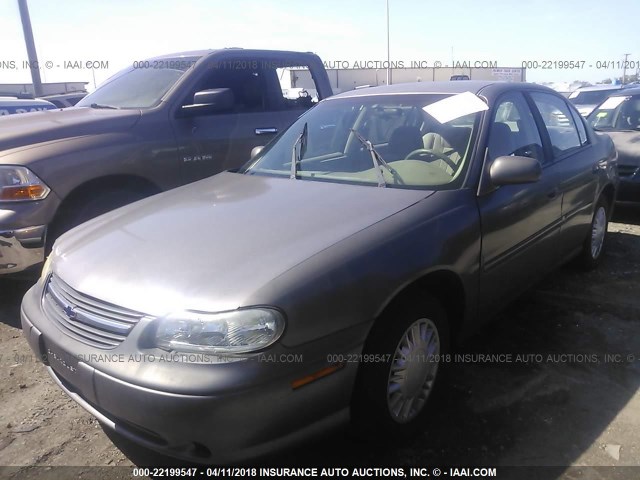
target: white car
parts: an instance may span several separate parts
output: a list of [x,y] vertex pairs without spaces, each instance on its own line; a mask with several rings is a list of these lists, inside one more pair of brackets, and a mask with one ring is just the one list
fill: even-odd
[[40,99],[27,99],[5,96],[0,96],[0,116],[13,114],[24,113],[55,109],[57,108],[53,103]]

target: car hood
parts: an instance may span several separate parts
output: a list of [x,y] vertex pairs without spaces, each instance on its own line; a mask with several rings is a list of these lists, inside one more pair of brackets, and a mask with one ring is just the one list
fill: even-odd
[[640,166],[640,131],[606,131],[605,133],[609,135],[613,142],[618,153],[618,164],[623,165],[627,165]]
[[222,174],[149,198],[97,218],[63,235],[55,245],[53,269],[63,280],[84,294],[124,307],[155,316],[186,309],[202,311],[224,311],[241,307],[249,296],[275,278],[321,251],[423,199],[434,192],[350,185],[228,173]]
[[0,157],[12,150],[17,148],[50,141],[86,135],[123,131],[133,127],[142,113],[138,110],[95,109],[86,107],[73,107],[68,109],[51,110],[14,115],[0,116]]

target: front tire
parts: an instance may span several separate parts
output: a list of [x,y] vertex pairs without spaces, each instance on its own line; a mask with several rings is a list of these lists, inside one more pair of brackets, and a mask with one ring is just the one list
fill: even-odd
[[594,212],[588,235],[584,243],[580,258],[580,263],[583,268],[588,270],[596,268],[600,264],[606,245],[606,239],[608,227],[608,223],[610,208],[606,199],[601,197],[597,203]]
[[449,330],[445,311],[437,300],[427,297],[413,304],[392,308],[376,322],[365,345],[352,403],[352,421],[357,432],[363,436],[374,434],[385,434],[392,438],[414,433],[423,423],[429,415],[429,405],[442,373],[443,365],[440,359],[449,351]]

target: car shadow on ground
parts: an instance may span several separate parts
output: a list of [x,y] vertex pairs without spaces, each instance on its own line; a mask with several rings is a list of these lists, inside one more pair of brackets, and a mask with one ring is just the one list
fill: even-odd
[[0,278],[0,321],[14,328],[21,328],[20,313],[20,309],[21,299],[29,288],[34,284],[37,279],[32,280],[26,279]]
[[615,207],[614,214],[612,220],[613,222],[617,222],[625,224],[640,225],[640,204],[635,204],[625,203],[623,204],[617,204]]
[[[596,465],[615,463],[598,443],[609,429],[613,419],[621,413],[640,386],[640,360],[628,356],[640,353],[640,301],[627,294],[640,280],[640,237],[617,231],[610,234],[609,249],[600,268],[586,273],[568,265],[551,275],[523,296],[479,333],[460,346],[448,367],[439,391],[431,400],[432,415],[427,421],[423,431],[414,437],[397,439],[373,438],[363,441],[351,435],[346,427],[300,444],[295,448],[247,464],[262,466],[432,466],[437,465],[470,466],[565,466],[577,463]],[[131,453],[136,447],[124,445],[116,438],[116,443],[131,460],[141,465],[173,464],[177,463],[151,453]],[[621,446],[620,460],[631,466],[640,458],[639,441]],[[545,473],[545,478],[560,478],[564,468]],[[626,439],[630,432],[617,432]]]

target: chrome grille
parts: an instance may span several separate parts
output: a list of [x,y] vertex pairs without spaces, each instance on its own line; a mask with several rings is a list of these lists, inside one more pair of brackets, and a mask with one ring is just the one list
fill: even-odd
[[618,172],[620,177],[630,177],[636,174],[638,168],[637,166],[629,165],[618,165]]
[[127,336],[133,328],[145,315],[140,313],[110,304],[83,294],[72,288],[53,273],[49,278],[44,290],[43,301],[43,309],[46,316],[53,321],[68,335],[86,344],[103,349],[112,349],[118,346]]

